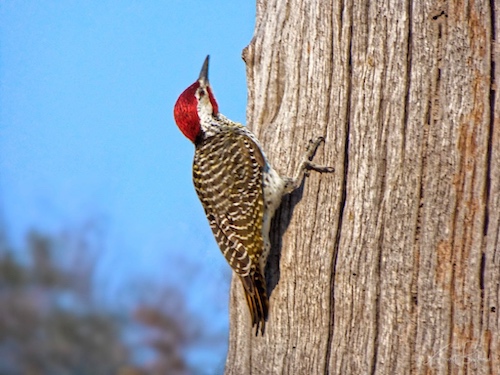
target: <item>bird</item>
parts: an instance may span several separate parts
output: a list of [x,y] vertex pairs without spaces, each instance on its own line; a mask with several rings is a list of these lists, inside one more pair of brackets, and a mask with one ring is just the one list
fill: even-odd
[[179,129],[195,146],[193,165],[193,183],[219,248],[232,269],[241,281],[250,313],[252,330],[255,326],[255,335],[264,334],[269,312],[269,302],[265,277],[265,268],[271,245],[269,236],[271,220],[283,197],[298,188],[309,169],[321,172],[333,172],[333,168],[319,165],[312,162],[315,152],[325,138],[319,137],[310,141],[293,178],[283,177],[271,166],[256,136],[246,127],[225,117],[220,112],[208,78],[209,56],[207,56],[202,66],[198,79],[181,93],[174,106],[174,119]]

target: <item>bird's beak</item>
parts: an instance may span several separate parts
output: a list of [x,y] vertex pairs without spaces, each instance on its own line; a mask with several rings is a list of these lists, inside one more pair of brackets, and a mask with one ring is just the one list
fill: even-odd
[[200,85],[207,86],[209,85],[208,73],[209,63],[209,55],[207,55],[200,72],[199,79]]

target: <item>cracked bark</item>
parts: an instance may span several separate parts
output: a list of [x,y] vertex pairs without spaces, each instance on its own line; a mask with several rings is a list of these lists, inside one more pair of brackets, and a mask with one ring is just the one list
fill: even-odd
[[225,374],[500,374],[500,114],[496,84],[499,80],[495,60],[499,54],[496,42],[499,8],[498,2],[398,1],[373,2],[317,0],[310,1],[258,0],[255,36],[243,53],[247,66],[249,97],[247,125],[257,134],[275,168],[286,176],[292,172],[310,138],[324,134],[327,144],[318,151],[315,161],[335,167],[335,175],[311,173],[301,190],[286,198],[273,225],[272,248],[267,274],[272,304],[265,337],[254,337],[239,281],[232,282],[230,305],[230,340]]

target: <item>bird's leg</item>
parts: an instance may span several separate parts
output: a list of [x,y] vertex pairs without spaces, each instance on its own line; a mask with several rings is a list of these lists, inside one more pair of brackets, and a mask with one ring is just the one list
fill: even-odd
[[294,178],[287,178],[284,190],[284,194],[288,194],[292,192],[300,186],[305,175],[308,175],[308,170],[314,170],[321,173],[331,173],[335,171],[333,167],[322,166],[312,162],[312,160],[320,144],[325,141],[323,136],[318,138],[310,140],[306,151],[303,156],[302,160],[297,169]]

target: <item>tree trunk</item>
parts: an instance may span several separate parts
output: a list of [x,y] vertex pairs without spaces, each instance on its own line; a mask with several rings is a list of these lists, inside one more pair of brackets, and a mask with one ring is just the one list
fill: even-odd
[[335,174],[312,173],[301,189],[285,199],[273,223],[273,247],[267,269],[271,309],[264,337],[255,337],[251,330],[249,314],[239,281],[233,279],[230,304],[230,342],[225,374],[500,374],[500,102],[495,90],[498,75],[494,60],[500,55],[494,41],[499,25],[500,5],[492,1],[408,1],[258,0],[255,36],[244,52],[249,85],[248,126],[257,134],[273,166],[284,175],[291,175],[310,138],[324,134],[327,143],[317,153],[316,162],[335,167]]

